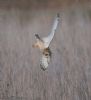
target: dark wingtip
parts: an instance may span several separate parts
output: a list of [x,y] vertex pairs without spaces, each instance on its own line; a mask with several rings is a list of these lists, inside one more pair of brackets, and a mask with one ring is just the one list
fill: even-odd
[[38,37],[38,34],[35,34],[36,37]]
[[41,39],[40,38],[38,34],[35,34],[35,36],[37,39]]

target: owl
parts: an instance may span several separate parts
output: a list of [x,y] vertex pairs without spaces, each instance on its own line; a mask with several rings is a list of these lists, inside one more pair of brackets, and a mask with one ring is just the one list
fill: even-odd
[[36,47],[37,49],[38,47],[42,55],[40,56],[42,56],[40,60],[40,66],[43,71],[45,71],[47,69],[51,59],[52,55],[52,53],[49,47],[50,44],[53,38],[58,25],[60,15],[58,14],[60,13],[58,13],[55,19],[52,27],[51,32],[47,37],[41,38],[40,37],[38,34],[35,34],[36,42],[37,43],[33,44],[34,49]]

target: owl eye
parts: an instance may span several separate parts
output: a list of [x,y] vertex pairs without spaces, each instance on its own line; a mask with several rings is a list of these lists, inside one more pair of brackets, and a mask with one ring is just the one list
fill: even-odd
[[45,54],[45,56],[48,56],[48,54]]

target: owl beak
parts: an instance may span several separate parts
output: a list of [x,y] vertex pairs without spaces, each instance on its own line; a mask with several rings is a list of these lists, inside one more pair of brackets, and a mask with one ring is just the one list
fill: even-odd
[[42,67],[40,68],[44,71],[47,69]]
[[44,71],[46,71],[48,69],[44,67],[40,64],[40,68]]

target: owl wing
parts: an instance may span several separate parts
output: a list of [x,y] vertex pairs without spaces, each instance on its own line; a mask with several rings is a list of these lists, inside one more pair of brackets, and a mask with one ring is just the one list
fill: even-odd
[[42,57],[40,61],[40,65],[41,69],[45,71],[47,68],[49,64],[51,57],[49,55],[47,56],[43,54],[42,53]]
[[44,42],[45,48],[49,47],[50,43],[51,42],[53,38],[58,25],[60,15],[59,17],[59,14],[57,14],[56,18],[55,18],[51,32],[48,36],[42,39]]

